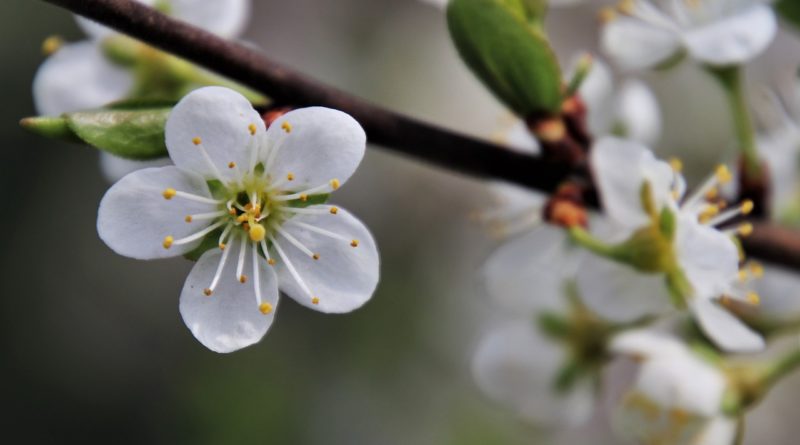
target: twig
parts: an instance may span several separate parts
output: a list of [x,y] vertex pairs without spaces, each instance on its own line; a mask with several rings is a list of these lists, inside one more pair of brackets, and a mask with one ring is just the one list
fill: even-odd
[[[223,75],[263,93],[277,102],[294,105],[322,105],[347,112],[360,122],[372,143],[456,171],[481,177],[499,179],[546,192],[553,192],[560,183],[572,174],[569,168],[563,165],[508,150],[501,146],[460,135],[378,107],[358,98],[322,84],[271,61],[258,51],[218,37],[210,33],[168,17],[133,0],[45,0],[108,26]],[[800,234],[766,223],[757,224],[754,233],[742,241],[748,253],[764,260],[800,269]]]

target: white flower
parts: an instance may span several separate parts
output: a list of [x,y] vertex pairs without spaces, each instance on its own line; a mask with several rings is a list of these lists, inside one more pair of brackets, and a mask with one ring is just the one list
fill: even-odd
[[644,443],[667,443],[673,445],[732,445],[736,431],[736,422],[722,414],[723,397],[727,388],[726,376],[718,369],[695,356],[686,346],[675,339],[661,334],[641,330],[624,332],[615,337],[611,345],[612,352],[634,358],[641,363],[637,379],[633,387],[624,398],[622,410],[618,418],[623,434],[633,436]]
[[[134,77],[132,72],[116,65],[106,58],[100,46],[103,39],[113,34],[112,30],[82,17],[76,17],[78,24],[92,39],[63,45],[39,67],[33,82],[33,98],[38,113],[45,115],[58,115],[68,112],[97,108],[126,97],[134,86]],[[149,6],[165,7],[174,17],[227,38],[237,38],[244,29],[249,14],[250,0],[136,0]],[[123,159],[101,151],[101,167],[105,176],[113,182],[130,172],[141,168],[168,164],[167,158],[145,162]]]
[[[721,348],[731,351],[751,351],[763,348],[763,339],[718,304],[731,298],[754,304],[758,304],[758,296],[745,287],[742,278],[747,276],[739,271],[740,251],[733,239],[736,234],[747,234],[753,228],[748,223],[734,228],[717,229],[735,217],[752,211],[752,201],[726,210],[706,200],[716,195],[721,184],[730,181],[730,172],[722,166],[689,197],[684,198],[685,183],[676,166],[656,159],[650,151],[639,143],[608,137],[598,141],[592,149],[590,161],[603,207],[609,219],[615,224],[617,232],[614,241],[625,240],[603,255],[655,277],[665,277],[660,286],[653,286],[640,298],[679,299],[679,306],[687,305],[706,334]],[[613,296],[602,300],[601,304],[588,303],[601,314],[613,316],[617,309],[633,317],[645,314],[630,313],[630,308],[616,308]],[[616,279],[597,276],[578,276],[587,286],[592,287],[592,280],[614,281]],[[617,280],[624,285],[630,279],[622,275]],[[624,268],[617,267],[610,272],[623,273]],[[617,303],[627,305],[628,301],[622,297]]]
[[653,68],[687,52],[692,59],[713,66],[740,65],[756,57],[772,42],[777,30],[777,21],[772,8],[758,0],[696,0],[688,1],[666,0],[623,0],[615,10],[609,9],[604,14],[606,21],[602,35],[602,44],[605,51],[624,69],[638,69]]
[[513,320],[489,332],[481,341],[473,358],[472,369],[478,387],[491,399],[508,407],[522,418],[547,425],[576,426],[588,420],[591,415],[595,401],[594,391],[591,380],[581,380],[568,390],[559,390],[556,383],[558,375],[569,358],[568,349],[543,335],[530,320]]
[[180,298],[180,314],[196,338],[208,348],[218,352],[231,352],[259,341],[271,325],[279,289],[299,303],[325,313],[341,313],[357,309],[370,298],[378,280],[378,253],[371,235],[361,222],[342,208],[319,204],[303,206],[319,195],[330,193],[349,178],[361,161],[365,148],[365,134],[357,122],[342,112],[319,107],[300,109],[280,117],[266,132],[263,120],[242,95],[221,87],[204,87],[189,94],[177,104],[166,123],[166,143],[174,166],[143,169],[127,175],[107,192],[101,203],[98,218],[98,234],[117,253],[137,259],[172,257],[189,253],[212,235],[219,247],[208,250],[200,258],[187,279]]

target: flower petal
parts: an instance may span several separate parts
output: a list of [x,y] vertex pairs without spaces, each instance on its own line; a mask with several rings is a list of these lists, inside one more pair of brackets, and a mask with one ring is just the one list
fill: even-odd
[[270,150],[278,150],[272,155],[266,150],[262,153],[262,160],[274,156],[274,160],[266,169],[273,178],[284,178],[291,172],[295,178],[292,184],[300,190],[325,184],[335,178],[342,184],[353,174],[363,157],[366,146],[366,136],[359,123],[347,114],[340,111],[322,107],[310,107],[292,111],[282,116],[271,125],[267,134]]
[[668,163],[656,159],[646,147],[636,142],[612,137],[603,137],[591,149],[590,162],[599,190],[604,208],[612,220],[622,227],[635,229],[651,224],[650,216],[643,210],[641,195],[643,185],[647,180],[651,186],[653,202],[658,210],[671,201],[671,188],[675,175]]
[[681,50],[680,40],[674,32],[648,24],[636,19],[625,17],[619,17],[606,24],[603,29],[601,43],[604,50],[617,63],[620,68],[627,70],[637,70],[651,68],[667,60]]
[[773,40],[777,32],[777,19],[771,7],[763,4],[756,4],[744,9],[740,12],[691,30],[684,35],[685,44],[694,58],[702,62],[719,66],[741,64],[753,59],[765,50]]
[[249,19],[251,2],[247,0],[217,0],[213,1],[203,0],[170,0],[171,10],[170,15],[220,36],[228,38],[238,37],[244,30]]
[[[614,96],[614,81],[611,71],[605,62],[599,58],[594,58],[590,72],[581,85],[579,92],[580,96],[584,102],[588,111],[588,124],[590,131],[597,136],[609,134],[614,116],[607,111],[612,107],[612,100]],[[581,58],[580,56],[574,58],[572,62],[572,67],[570,71],[574,72]]]
[[100,152],[100,168],[103,175],[111,184],[118,181],[129,173],[146,168],[167,166],[171,164],[170,158],[166,157],[143,161],[133,160],[118,157],[105,152]]
[[692,286],[694,292],[693,296],[700,298],[715,298],[727,293],[738,277],[739,252],[737,247],[729,236],[714,228],[698,223],[694,216],[684,213],[680,213],[678,221],[677,230],[674,244],[678,263],[686,277]]
[[607,259],[592,255],[585,258],[580,267],[580,271],[576,278],[582,301],[593,311],[604,318],[620,322],[630,322],[647,315],[661,315],[673,311],[669,294],[665,283],[663,274],[648,274],[637,271],[628,266]]
[[[221,272],[221,277],[212,295],[206,297],[204,290],[209,287],[217,270],[222,254],[220,250],[214,249],[204,253],[192,269],[184,285],[180,299],[180,313],[185,323],[195,337],[205,346],[215,352],[224,353],[232,352],[258,342],[266,333],[273,321],[278,302],[277,278],[272,267],[268,266],[264,258],[258,256],[259,281],[251,280],[242,284],[236,277],[236,260],[229,257]],[[270,304],[272,310],[265,315],[259,309],[259,305],[255,297],[254,285],[260,286],[262,302]],[[248,264],[245,270],[252,270],[252,264]]]
[[614,336],[610,343],[610,349],[613,353],[642,358],[660,357],[665,358],[676,357],[687,352],[685,345],[673,337],[650,329],[636,329],[622,332]]
[[717,416],[708,422],[706,426],[697,439],[692,443],[695,445],[728,445],[733,444],[736,437],[737,429],[736,421],[732,419],[722,416]]
[[[370,299],[377,285],[379,277],[379,256],[373,237],[363,223],[340,207],[335,215],[327,212],[319,215],[297,215],[280,228],[312,252],[320,255],[318,261],[304,253],[282,234],[277,239],[286,258],[277,258],[276,265],[281,291],[305,306],[326,313],[344,313],[357,309]],[[288,268],[287,259],[293,266],[311,293],[306,292]],[[302,225],[308,225],[341,236],[342,240],[313,231]],[[327,209],[329,206],[311,206],[307,209]],[[312,302],[313,296],[319,299],[317,305]],[[357,247],[350,245],[354,240]]]
[[[172,110],[166,124],[166,144],[171,158],[176,166],[201,174],[206,179],[218,178],[228,181],[237,179],[240,171],[249,169],[252,161],[253,151],[261,148],[265,134],[265,125],[261,117],[244,96],[228,88],[212,86],[195,90],[184,97]],[[237,168],[228,168],[231,162],[236,163]],[[208,156],[210,163],[203,154],[204,149]]]
[[164,237],[171,236],[176,240],[203,229],[209,223],[199,222],[186,223],[184,219],[188,215],[216,211],[220,206],[208,203],[198,202],[177,196],[167,201],[162,194],[169,188],[207,198],[211,196],[205,181],[197,175],[172,166],[139,170],[126,176],[110,188],[101,201],[98,213],[97,227],[99,236],[111,249],[122,255],[139,259],[151,259],[177,256],[190,251],[199,244],[200,240],[180,245],[174,245],[168,249],[163,248]]
[[705,334],[720,348],[728,352],[743,353],[760,351],[766,346],[763,338],[728,311],[718,306],[714,301],[704,298],[695,298],[690,301],[690,309]]
[[484,265],[483,272],[489,295],[497,300],[504,308],[517,313],[522,312],[531,313],[545,309],[554,310],[561,309],[566,301],[564,294],[565,280],[569,270],[573,270],[573,256],[564,234],[563,230],[547,225],[542,225],[501,245],[489,258]]
[[594,397],[590,389],[585,385],[580,384],[567,394],[559,393],[554,386],[558,372],[565,363],[566,357],[565,351],[558,345],[549,341],[537,332],[531,321],[525,320],[515,320],[491,332],[480,342],[472,361],[472,370],[478,387],[490,398],[509,407],[522,417],[537,422],[567,426],[575,426],[588,420],[593,409]]
[[96,108],[124,97],[133,85],[132,76],[125,70],[112,64],[104,58],[97,45],[89,41],[63,45],[40,66],[33,81],[33,96],[38,113],[46,115],[58,115],[67,112]]
[[654,145],[661,135],[661,114],[658,102],[652,91],[644,82],[632,79],[627,81],[621,86],[616,99],[616,120],[625,130],[627,138],[648,145]]

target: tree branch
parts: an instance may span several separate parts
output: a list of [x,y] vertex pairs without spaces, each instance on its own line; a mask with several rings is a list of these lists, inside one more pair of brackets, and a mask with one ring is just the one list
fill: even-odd
[[[508,150],[501,146],[460,135],[378,107],[356,97],[327,86],[273,62],[257,51],[166,16],[133,0],[45,0],[110,27],[225,76],[263,93],[279,103],[304,106],[321,105],[341,110],[353,116],[364,128],[370,141],[391,150],[456,171],[476,176],[503,180],[545,192],[551,192],[573,173],[567,166]],[[744,247],[751,255],[800,270],[800,233],[761,222],[750,237],[743,240]]]

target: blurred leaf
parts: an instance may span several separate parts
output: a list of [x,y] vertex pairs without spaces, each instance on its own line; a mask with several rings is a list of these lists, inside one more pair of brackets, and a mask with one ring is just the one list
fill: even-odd
[[147,108],[127,110],[104,110],[68,113],[64,115],[70,129],[81,139],[91,145],[118,156],[131,159],[151,159],[167,155],[164,132],[165,123],[172,108]]
[[800,3],[796,0],[779,0],[776,4],[776,9],[782,17],[793,25],[800,31]]
[[447,17],[451,36],[463,60],[480,80],[505,104],[523,118],[538,113],[553,113],[559,110],[562,100],[562,79],[559,64],[541,28],[542,17],[531,13],[547,9],[537,1],[507,0],[454,0],[448,5]]

